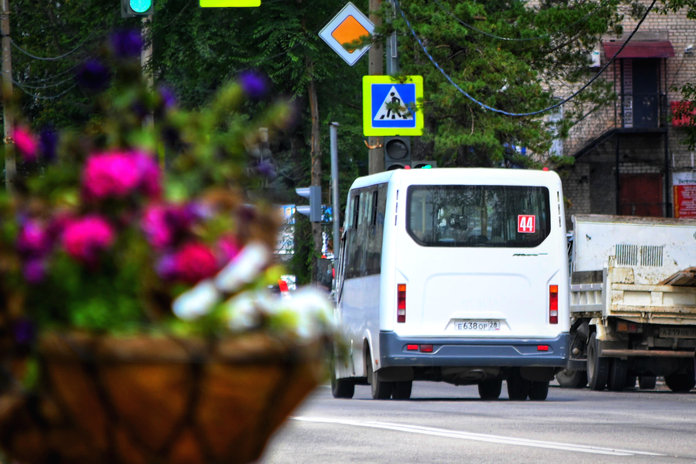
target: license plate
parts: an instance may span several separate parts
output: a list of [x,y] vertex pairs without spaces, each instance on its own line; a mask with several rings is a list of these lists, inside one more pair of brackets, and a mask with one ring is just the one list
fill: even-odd
[[696,338],[696,328],[684,327],[659,327],[659,336],[666,338]]
[[501,325],[500,321],[494,320],[460,320],[453,323],[455,329],[461,331],[495,331],[500,330]]

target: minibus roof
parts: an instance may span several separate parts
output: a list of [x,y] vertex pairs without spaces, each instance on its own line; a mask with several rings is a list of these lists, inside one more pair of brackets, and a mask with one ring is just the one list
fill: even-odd
[[392,182],[410,184],[453,184],[508,185],[560,185],[560,179],[554,171],[493,168],[435,168],[433,169],[399,169],[382,172],[358,178],[352,184],[351,189],[383,183]]

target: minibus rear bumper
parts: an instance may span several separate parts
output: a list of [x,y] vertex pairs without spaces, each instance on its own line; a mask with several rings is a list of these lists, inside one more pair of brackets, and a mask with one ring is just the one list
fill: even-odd
[[379,333],[381,367],[392,367],[403,366],[418,367],[449,366],[510,367],[536,366],[565,367],[568,359],[569,333],[563,333],[555,338],[517,338],[513,339],[499,338],[417,338],[401,337],[391,331],[383,331]]

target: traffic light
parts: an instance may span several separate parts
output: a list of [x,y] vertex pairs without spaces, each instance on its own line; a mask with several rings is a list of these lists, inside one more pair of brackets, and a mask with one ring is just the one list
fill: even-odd
[[308,187],[295,188],[297,194],[302,197],[309,199],[309,205],[300,205],[296,206],[296,210],[301,214],[308,216],[311,222],[321,222],[322,218],[321,190],[321,186],[312,186]]
[[121,17],[128,17],[145,16],[153,14],[153,6],[154,0],[121,0]]
[[433,160],[415,160],[410,163],[411,168],[416,169],[428,169],[437,167],[437,162]]
[[410,137],[404,137],[398,136],[396,137],[384,137],[383,145],[384,153],[384,160],[385,170],[389,170],[405,168],[411,164],[411,148]]

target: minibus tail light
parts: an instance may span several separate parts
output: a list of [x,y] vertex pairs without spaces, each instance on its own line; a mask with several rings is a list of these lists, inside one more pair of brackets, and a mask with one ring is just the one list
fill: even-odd
[[406,320],[406,284],[397,284],[397,323],[404,323]]
[[549,285],[549,324],[558,324],[558,285]]

